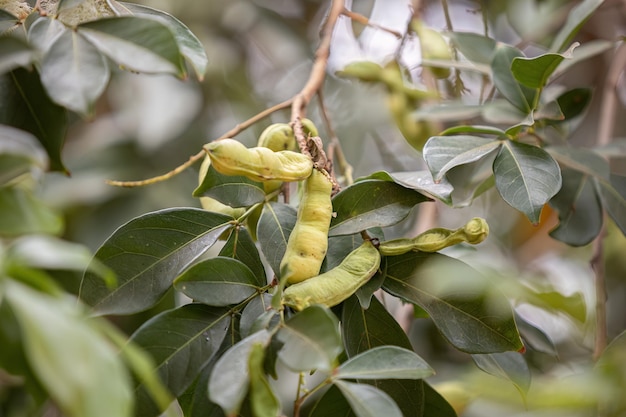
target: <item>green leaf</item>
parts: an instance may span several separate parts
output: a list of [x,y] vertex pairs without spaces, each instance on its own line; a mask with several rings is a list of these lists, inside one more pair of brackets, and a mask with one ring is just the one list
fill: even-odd
[[68,30],[64,24],[57,19],[46,17],[39,17],[29,26],[27,34],[29,43],[38,50],[40,56],[44,56],[52,45],[60,35],[64,33]]
[[257,233],[258,241],[264,256],[275,274],[280,274],[280,264],[286,249],[288,238],[296,222],[297,212],[294,207],[281,203],[270,202],[269,204],[265,204],[257,228]]
[[255,344],[260,343],[266,346],[269,342],[271,337],[270,333],[266,331],[260,331],[247,337],[236,344],[222,355],[220,359],[216,362],[210,377],[208,387],[209,397],[211,401],[219,405],[223,410],[225,414],[229,416],[237,414],[240,408],[248,389],[250,378],[248,366],[248,359]]
[[66,10],[79,5],[85,2],[87,0],[59,0],[58,2],[57,9],[57,13],[62,12],[60,11]]
[[333,377],[341,379],[420,379],[425,378],[434,374],[434,370],[420,357],[414,351],[396,346],[380,346],[365,351],[351,358],[345,362],[334,372]]
[[120,2],[134,14],[141,17],[149,18],[153,18],[168,26],[173,33],[181,53],[191,64],[194,69],[197,78],[202,82],[208,66],[208,58],[204,49],[198,38],[179,20],[175,17],[165,12],[142,5],[133,3]]
[[610,173],[610,168],[607,161],[594,151],[586,149],[561,146],[553,146],[546,149],[554,159],[558,162],[560,166],[578,171],[590,177],[596,177],[601,179],[608,180]]
[[510,205],[525,214],[533,224],[537,224],[543,206],[560,190],[562,182],[560,169],[558,164],[549,154],[539,147],[511,141],[504,141],[499,153],[495,159],[493,167],[497,189],[504,200]]
[[538,89],[542,88],[547,84],[548,79],[566,57],[565,55],[552,53],[548,53],[533,58],[517,57],[512,60],[511,67],[511,71],[516,80],[527,87]]
[[78,33],[86,38],[101,52],[122,66],[134,71],[148,73],[170,73],[182,77],[186,76],[179,48],[173,34],[168,27],[155,20],[129,16],[121,16],[113,18],[107,18],[80,24],[77,28]]
[[491,153],[487,157],[473,163],[461,165],[453,168],[447,172],[446,177],[454,188],[452,195],[453,207],[465,207],[472,203],[473,200],[494,186],[495,182],[492,165],[496,155]]
[[402,413],[391,397],[387,394],[371,385],[364,384],[351,383],[337,379],[334,383],[340,390],[348,402],[357,417],[378,417],[382,416],[391,417],[402,417]]
[[304,404],[304,411],[303,415],[306,417],[354,417],[355,415],[350,405],[337,386],[331,385],[320,397],[311,397],[315,402],[307,401]]
[[515,78],[510,67],[515,58],[524,57],[523,53],[517,48],[504,44],[497,47],[494,58],[491,64],[492,68],[494,85],[504,98],[525,114],[529,114],[536,107],[538,95],[538,90],[527,87],[519,83]]
[[344,189],[333,198],[333,206],[336,216],[331,220],[330,235],[338,235],[358,233],[369,228],[390,226],[396,224],[406,218],[415,205],[429,200],[429,198],[420,193],[389,181],[373,180],[362,180]]
[[278,324],[278,312],[275,310],[270,308],[272,295],[264,293],[247,303],[241,314],[239,325],[239,331],[242,337],[246,337],[261,330],[269,328],[272,324]]
[[553,52],[561,52],[569,47],[572,40],[585,22],[597,9],[605,0],[585,0],[572,8],[565,23],[561,28],[551,44],[550,50]]
[[218,173],[211,164],[206,175],[202,182],[193,192],[193,197],[209,196],[223,203],[232,207],[247,207],[265,201],[265,193],[262,184],[251,180],[242,176],[230,176]]
[[9,34],[21,24],[18,18],[4,9],[0,9],[0,36]]
[[522,317],[516,314],[515,316],[515,320],[525,345],[530,347],[535,350],[552,356],[556,358],[558,354],[555,344],[544,331],[529,322]]
[[11,36],[2,36],[0,39],[0,74],[6,73],[20,67],[25,67],[32,63],[35,57],[33,49],[25,42],[21,39]]
[[248,231],[241,227],[235,227],[232,231],[226,243],[220,251],[219,256],[229,257],[243,262],[250,270],[253,274],[255,278],[254,284],[258,287],[262,287],[267,285],[267,281],[264,266],[259,254],[258,250]]
[[275,417],[281,414],[281,405],[279,400],[273,390],[265,374],[263,364],[265,356],[265,346],[261,343],[255,343],[252,347],[248,360],[248,364],[250,383],[250,400],[253,413],[255,417]]
[[430,104],[425,103],[416,111],[412,113],[416,120],[423,120],[445,122],[457,122],[460,120],[466,120],[475,118],[481,115],[483,107],[480,105],[467,104],[459,101],[446,101],[445,103],[439,104]]
[[41,67],[41,81],[53,101],[86,117],[92,115],[95,102],[105,90],[109,80],[109,68],[106,58],[89,42],[78,33],[71,30],[65,30],[52,44],[45,55]]
[[64,414],[70,417],[78,417],[91,416],[95,417],[132,416],[132,391],[130,378],[117,353],[110,343],[91,327],[78,309],[76,304],[70,300],[53,298],[37,292],[12,280],[3,280],[4,299],[10,304],[19,323],[22,332],[26,354],[33,371]]
[[491,64],[496,48],[496,42],[493,38],[486,37],[476,33],[468,32],[450,32],[448,34],[455,47],[469,60],[473,62],[489,65]]
[[509,304],[502,294],[488,287],[482,274],[462,262],[437,253],[429,254],[418,252],[387,258],[387,276],[382,288],[389,293],[409,302],[417,304],[427,312],[443,335],[457,349],[470,353],[490,353],[521,349],[522,345]]
[[494,135],[500,137],[506,136],[506,132],[498,128],[490,126],[474,125],[461,125],[459,126],[454,126],[445,130],[438,135],[441,136],[447,136],[460,134],[465,133],[469,133],[478,135],[482,134],[489,135]]
[[259,291],[255,276],[245,264],[238,260],[225,257],[214,257],[196,264],[181,274],[174,282],[174,288],[196,301],[212,306],[226,306],[239,303]]
[[43,169],[47,166],[47,156],[35,137],[28,132],[8,126],[0,125],[0,186],[3,186],[13,180],[30,171],[35,167]]
[[481,354],[473,354],[472,358],[477,366],[482,370],[487,373],[506,380],[514,384],[517,389],[524,397],[530,388],[531,378],[529,367],[521,354],[517,352],[501,352],[503,353]]
[[424,158],[436,182],[441,180],[449,170],[457,166],[474,162],[486,157],[500,147],[503,141],[483,138],[482,137],[463,135],[456,136],[435,136],[430,138],[424,147],[423,152]]
[[503,99],[495,99],[483,106],[482,118],[483,117],[485,122],[502,125],[512,126],[504,132],[507,134],[515,136],[516,132],[511,133],[513,129],[519,130],[519,126],[532,126],[534,123],[534,113],[528,113],[519,109],[508,101]]
[[213,368],[210,364],[204,368],[197,380],[189,388],[185,393],[178,397],[178,402],[185,417],[226,417],[220,406],[209,400],[207,393],[207,388],[210,375]]
[[623,233],[626,234],[626,177],[611,174],[610,179],[610,183],[606,181],[596,181],[600,197],[604,207],[608,213]]
[[179,308],[163,312],[149,320],[133,333],[130,340],[138,345],[152,357],[155,365],[154,372],[158,373],[161,378],[174,396],[182,394],[192,383],[217,352],[224,339],[231,320],[229,310],[221,308],[214,308],[198,304],[188,304]]
[[279,358],[287,367],[296,372],[304,372],[314,370],[328,371],[332,369],[337,358],[343,349],[341,343],[338,320],[327,307],[319,305],[313,305],[296,314],[285,322],[285,326],[281,328],[277,334],[278,340],[285,343],[279,353]]
[[588,88],[575,88],[562,94],[557,98],[557,102],[564,117],[563,121],[568,121],[582,114],[589,104],[592,97],[592,90]]
[[80,295],[98,314],[130,314],[144,310],[156,304],[167,291],[175,277],[213,244],[227,227],[230,217],[198,209],[184,208],[173,208],[149,213],[132,220],[115,231],[96,252],[95,258],[114,271],[118,279],[118,286],[113,289],[107,288],[100,279],[87,271],[81,283]]
[[447,204],[451,204],[450,196],[453,191],[453,187],[444,179],[438,182],[434,182],[431,173],[426,170],[411,172],[397,172],[389,173],[385,171],[377,171],[366,178],[375,179],[388,181],[392,181],[406,188],[415,190],[425,195],[429,195],[442,201]]
[[67,126],[67,111],[50,100],[41,83],[39,75],[36,71],[27,71],[23,69],[17,69],[4,76],[0,76],[0,124],[6,124],[32,133],[43,146],[48,154],[50,161],[50,170],[68,173],[62,161],[61,152],[65,137]]
[[555,79],[568,72],[572,67],[581,62],[603,53],[616,47],[615,41],[611,41],[599,39],[589,41],[586,41],[581,45],[575,48],[572,52],[572,57],[562,62],[554,72],[551,78]]
[[57,235],[61,233],[63,229],[63,219],[59,214],[47,207],[44,203],[27,191],[20,188],[6,188],[0,188],[0,236],[9,237],[15,237],[20,235],[36,233]]

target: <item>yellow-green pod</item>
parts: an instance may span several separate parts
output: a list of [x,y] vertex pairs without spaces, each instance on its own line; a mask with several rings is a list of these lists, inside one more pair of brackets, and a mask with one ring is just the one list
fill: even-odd
[[291,151],[282,151],[276,152],[264,147],[247,148],[237,140],[231,139],[225,139],[218,141],[212,142],[204,146],[210,158],[215,169],[222,174],[234,176],[238,175],[247,177],[253,180],[262,182],[275,180],[282,181],[300,181],[309,177],[313,168],[312,159],[302,154]]
[[258,147],[265,147],[270,149],[275,152],[286,150],[294,151],[297,147],[296,141],[292,127],[286,123],[274,123],[266,128],[259,137],[257,144]]
[[381,256],[379,252],[370,241],[365,241],[361,246],[353,251],[344,259],[340,265],[320,275],[288,287],[283,292],[282,303],[299,311],[313,304],[321,304],[331,307],[341,303],[353,294],[374,275],[379,268],[381,260]]
[[285,253],[280,265],[281,271],[286,271],[283,277],[288,284],[294,284],[318,275],[328,247],[328,232],[332,215],[332,205],[331,201],[332,183],[326,173],[314,169],[311,175],[304,183],[303,193],[298,210],[296,223],[289,237]]
[[[419,39],[423,59],[431,60],[452,61],[452,54],[449,45],[440,33],[433,29],[425,26],[418,20],[414,20],[411,24]],[[428,67],[434,76],[441,79],[446,78],[450,75],[450,68],[438,67],[429,65]]]
[[300,122],[302,122],[303,130],[304,130],[305,136],[316,137],[320,136],[318,130],[315,125],[310,119],[306,118],[305,118]]
[[378,249],[383,256],[392,256],[401,255],[410,251],[432,252],[436,252],[450,246],[464,242],[472,244],[477,244],[485,240],[489,233],[489,228],[487,222],[481,218],[473,218],[464,226],[458,229],[454,230],[443,228],[436,228],[430,229],[412,239],[404,238],[381,242]]
[[376,82],[380,81],[383,68],[377,63],[370,61],[359,61],[350,63],[341,70],[336,72],[336,75],[343,77],[347,77],[356,78],[364,82]]
[[[215,212],[228,215],[234,218],[238,218],[244,213],[246,209],[242,207],[234,208],[228,205],[223,204],[217,200],[210,197],[205,196],[199,198],[201,205],[203,209],[208,211]],[[211,159],[207,156],[203,161],[200,168],[198,180],[201,185],[206,175],[211,164]]]

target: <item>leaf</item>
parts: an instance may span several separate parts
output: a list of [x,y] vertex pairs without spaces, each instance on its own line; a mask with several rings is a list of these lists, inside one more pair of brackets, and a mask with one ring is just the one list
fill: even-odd
[[494,135],[500,137],[506,136],[506,132],[498,128],[490,126],[474,125],[460,125],[458,126],[454,126],[446,129],[438,135],[441,136],[447,136],[460,134],[465,133],[472,133],[477,135],[481,134],[488,135]]
[[434,374],[434,370],[420,357],[414,351],[396,346],[380,346],[365,351],[351,358],[340,366],[333,374],[334,378],[345,379],[419,379],[425,378]]
[[250,400],[253,413],[255,417],[275,417],[281,414],[281,405],[279,400],[273,390],[265,374],[263,364],[265,356],[265,346],[261,343],[255,343],[252,347],[248,361],[248,365],[250,381]]
[[417,304],[427,312],[444,337],[459,350],[470,353],[491,353],[511,350],[516,351],[522,347],[509,304],[502,294],[487,287],[482,274],[462,262],[437,253],[428,254],[419,252],[414,252],[403,255],[387,258],[387,276],[382,289],[408,302]]
[[285,326],[281,328],[277,334],[278,340],[285,343],[279,353],[280,360],[289,368],[295,372],[304,372],[314,370],[328,371],[332,369],[336,359],[343,349],[341,343],[338,321],[329,309],[320,305],[313,305],[296,314],[285,322]]
[[582,114],[589,104],[592,97],[592,90],[588,88],[575,88],[562,94],[557,98],[557,102],[564,117],[563,121],[568,121]]
[[21,24],[21,23],[18,17],[3,9],[0,9],[0,36],[3,36],[9,34]]
[[392,181],[406,188],[415,190],[423,194],[431,196],[440,200],[447,204],[451,204],[450,195],[454,188],[443,178],[440,182],[434,182],[431,173],[426,170],[411,172],[397,172],[389,173],[385,171],[378,171],[371,174],[368,178],[388,181]]
[[109,68],[106,58],[89,42],[76,32],[71,30],[65,30],[52,44],[45,55],[41,65],[41,81],[53,101],[86,117],[93,114],[95,102],[105,90],[109,80]]
[[568,72],[572,67],[581,62],[603,53],[615,47],[615,42],[601,39],[596,39],[594,40],[586,41],[572,51],[572,57],[562,62],[552,75],[552,79],[555,79]]
[[450,32],[448,34],[455,47],[469,60],[473,62],[489,65],[491,64],[496,48],[496,42],[493,38],[486,37],[476,33],[468,32]]
[[340,390],[350,405],[357,417],[378,417],[382,416],[391,417],[402,417],[402,413],[391,397],[382,391],[368,384],[357,384],[339,380],[333,382]]
[[62,161],[61,152],[67,128],[67,111],[50,100],[41,83],[38,73],[34,70],[30,72],[23,69],[17,69],[4,76],[0,76],[0,90],[2,94],[0,98],[0,124],[6,124],[32,133],[43,146],[48,154],[50,161],[50,170],[68,173]]
[[93,329],[78,310],[76,304],[68,300],[53,298],[42,294],[12,280],[3,280],[4,298],[11,306],[20,325],[26,354],[33,371],[64,414],[70,417],[82,417],[87,416],[100,417],[119,416],[132,416],[132,391],[130,378],[119,357],[108,341]]
[[230,313],[228,309],[210,307],[199,304],[188,304],[179,308],[163,312],[147,321],[138,329],[134,332],[130,339],[134,343],[143,348],[153,359],[155,367],[153,372],[157,372],[174,396],[182,394],[192,383],[217,352],[223,341],[230,324]]
[[124,67],[134,71],[148,73],[171,73],[183,79],[185,73],[179,49],[173,34],[168,27],[154,20],[130,16],[122,16],[113,18],[107,18],[80,24],[77,28],[78,33],[86,38],[102,53]]
[[435,136],[430,138],[424,147],[423,152],[424,158],[434,178],[435,182],[440,181],[450,169],[460,165],[467,164],[477,161],[489,155],[501,146],[502,142],[501,140],[488,139],[475,136],[459,135],[457,136]]
[[242,337],[246,337],[261,330],[266,329],[275,324],[278,324],[278,313],[275,309],[270,309],[272,295],[263,292],[259,297],[256,297],[247,303],[241,314],[239,325],[239,331]]
[[259,220],[257,228],[258,241],[264,256],[275,274],[280,274],[280,264],[285,252],[288,238],[296,222],[297,214],[296,209],[291,206],[281,203],[270,202],[264,205],[263,211]]
[[542,206],[547,202],[560,190],[562,182],[560,169],[558,164],[549,154],[539,147],[512,141],[504,141],[499,153],[495,159],[493,167],[497,189],[504,200],[510,205],[525,214],[533,224],[538,224]]
[[503,353],[481,354],[473,354],[472,358],[477,366],[482,370],[487,373],[509,381],[514,384],[524,398],[530,388],[531,378],[530,371],[526,362],[521,354],[517,352],[501,352]]
[[173,33],[181,53],[191,64],[199,81],[203,81],[208,65],[208,58],[202,45],[198,38],[179,20],[175,17],[165,12],[142,5],[133,3],[120,2],[134,14],[146,18],[153,18],[168,26]]
[[47,165],[47,155],[35,137],[28,132],[8,126],[0,125],[0,186],[4,186],[22,175],[34,170],[32,168],[45,169]]
[[66,33],[67,29],[66,26],[57,19],[44,17],[40,17],[33,22],[28,29],[27,35],[29,43],[38,50],[40,56],[44,56],[52,45],[60,35]]
[[212,306],[226,306],[240,303],[258,291],[256,278],[247,266],[238,260],[225,257],[214,257],[196,264],[182,273],[174,282],[174,288],[196,301]]
[[590,177],[596,177],[607,180],[609,179],[610,169],[608,162],[594,151],[586,149],[561,146],[552,146],[546,149],[554,159],[558,162],[560,166],[578,171]]
[[236,344],[230,349],[226,351],[216,363],[210,377],[208,387],[209,397],[211,401],[219,405],[223,410],[226,415],[236,415],[240,408],[244,398],[248,390],[249,378],[248,359],[255,344],[260,343],[264,345],[268,344],[271,336],[269,332],[265,331],[261,331],[247,337]]
[[118,286],[113,289],[107,288],[98,278],[87,272],[81,281],[80,296],[99,314],[130,314],[144,310],[156,304],[167,291],[175,277],[194,260],[208,249],[228,226],[229,217],[199,209],[183,208],[174,208],[149,213],[134,219],[117,229],[96,252],[95,258],[114,271],[118,279]]
[[475,118],[481,115],[482,109],[482,105],[475,105],[454,101],[446,101],[446,103],[438,104],[430,104],[425,103],[419,109],[412,113],[416,120],[422,120],[446,122],[458,122],[458,120],[465,120]]
[[262,184],[251,180],[242,176],[230,176],[219,173],[210,165],[206,175],[202,182],[193,192],[193,197],[209,196],[223,203],[232,207],[247,207],[265,201],[265,193]]
[[458,166],[451,169],[446,175],[447,179],[454,188],[452,195],[453,207],[464,207],[468,206],[478,197],[495,185],[495,180],[493,174],[493,163],[496,155],[495,153],[487,156],[487,157],[472,163]]
[[57,235],[62,232],[64,223],[62,217],[56,212],[50,209],[28,191],[18,188],[5,187],[0,189],[0,236],[9,237],[15,237],[20,235],[36,233]]
[[535,350],[558,358],[558,353],[554,343],[544,331],[527,321],[522,317],[516,314],[515,319],[517,325],[525,345],[530,347]]
[[624,234],[626,234],[626,177],[611,174],[610,179],[610,183],[606,181],[597,181],[597,188],[604,207],[608,213],[622,232]]
[[332,385],[319,397],[309,397],[315,400],[314,404],[309,401],[304,403],[304,407],[305,411],[303,415],[307,417],[354,417],[355,415],[350,405],[339,389],[336,385]]
[[59,0],[58,3],[56,11],[58,13],[62,12],[61,11],[69,9],[79,5],[85,2],[87,0]]
[[33,61],[35,57],[33,49],[25,42],[17,37],[9,36],[0,36],[0,74],[6,73],[20,67],[26,67]]
[[566,57],[562,54],[548,53],[531,58],[521,57],[517,57],[512,60],[511,67],[511,71],[516,80],[527,87],[538,89],[542,88],[547,84],[548,79]]
[[508,101],[525,114],[529,114],[536,107],[538,96],[538,90],[527,87],[519,83],[515,78],[511,68],[512,62],[517,58],[525,56],[520,50],[514,47],[507,45],[499,45],[496,50],[494,58],[491,64],[493,75],[493,82],[497,89]]
[[551,44],[550,51],[555,52],[560,52],[568,48],[572,40],[585,22],[597,9],[605,0],[585,0],[572,8],[565,23],[561,28]]
[[250,270],[253,274],[255,278],[254,282],[257,287],[262,287],[267,285],[265,270],[257,248],[248,231],[241,227],[235,227],[231,233],[226,243],[220,251],[219,256],[230,257],[238,260],[244,263]]
[[390,226],[396,224],[406,218],[414,206],[430,199],[420,193],[391,182],[378,180],[362,180],[344,189],[333,198],[333,208],[336,214],[331,223],[329,236],[358,233],[369,228]]

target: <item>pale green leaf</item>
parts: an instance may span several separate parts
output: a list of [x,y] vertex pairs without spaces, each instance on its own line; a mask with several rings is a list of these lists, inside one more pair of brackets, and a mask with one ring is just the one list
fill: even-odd
[[395,346],[380,346],[363,352],[351,358],[340,366],[334,374],[334,378],[345,379],[419,379],[425,378],[434,374],[434,370],[420,357],[414,351]]
[[333,383],[339,388],[341,392],[347,400],[357,417],[402,417],[402,413],[394,401],[389,395],[373,386],[366,384],[359,384],[338,380]]
[[531,379],[531,375],[530,370],[523,356],[517,352],[500,352],[502,353],[482,354],[473,354],[472,358],[478,367],[485,372],[500,378],[511,381],[524,397],[530,387]]
[[561,52],[569,47],[572,40],[585,22],[598,8],[605,0],[585,0],[580,3],[571,9],[566,21],[553,41],[550,50],[553,52]]
[[494,58],[491,64],[493,73],[492,75],[494,84],[498,90],[508,101],[525,114],[530,114],[537,104],[538,90],[527,87],[519,83],[515,78],[511,70],[511,66],[514,59],[525,56],[520,50],[512,46],[506,45],[499,45],[496,50]]
[[64,223],[62,217],[55,211],[46,206],[42,201],[37,198],[29,191],[18,188],[5,187],[0,189],[0,236],[4,236],[13,237],[25,234],[36,233],[51,234],[55,235],[61,233]]

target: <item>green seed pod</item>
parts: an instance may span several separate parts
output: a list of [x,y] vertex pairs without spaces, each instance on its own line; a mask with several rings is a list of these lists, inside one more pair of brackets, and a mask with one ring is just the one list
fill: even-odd
[[303,127],[303,129],[306,137],[307,136],[313,137],[317,137],[320,135],[319,134],[318,130],[314,124],[310,119],[305,118],[301,120]]
[[297,147],[296,141],[292,127],[286,123],[276,123],[269,126],[263,131],[259,137],[257,145],[259,147],[265,147],[270,149],[275,152],[286,150],[294,151]]
[[314,168],[312,175],[304,182],[304,188],[298,211],[296,223],[289,237],[285,253],[280,265],[281,271],[287,271],[286,276],[280,277],[290,284],[294,284],[318,275],[328,247],[328,232],[332,215],[332,205],[331,201],[332,183],[326,174]]
[[[418,36],[422,52],[422,58],[428,60],[433,60],[452,61],[452,54],[448,44],[441,34],[433,29],[425,26],[419,20],[414,20],[411,25]],[[434,76],[441,79],[447,78],[450,74],[450,69],[441,67],[428,66]]]
[[379,268],[382,256],[370,241],[365,241],[361,246],[353,251],[342,261],[340,265],[322,274],[302,282],[287,287],[283,294],[283,304],[298,310],[301,310],[313,304],[321,304],[331,307],[340,303],[352,295],[376,273]]
[[[236,208],[226,205],[210,197],[205,196],[199,198],[201,205],[203,209],[208,211],[215,212],[228,215],[234,218],[238,218],[244,213],[246,209],[242,207]],[[199,172],[199,183],[201,184],[205,177],[211,164],[211,160],[207,155],[201,165]]]
[[225,175],[238,175],[245,176],[253,180],[262,182],[275,180],[284,181],[300,181],[309,177],[313,168],[312,159],[302,154],[291,151],[284,151],[274,152],[264,147],[247,148],[237,140],[231,139],[225,139],[216,142],[212,142],[204,146],[216,170]]
[[383,256],[392,256],[401,255],[410,251],[432,252],[436,252],[450,246],[464,242],[472,244],[477,244],[481,242],[488,236],[489,228],[485,220],[481,218],[474,218],[461,228],[454,230],[443,228],[433,228],[423,233],[412,239],[404,238],[381,242],[378,249]]
[[336,72],[336,75],[343,77],[347,77],[356,78],[364,82],[376,82],[380,81],[383,68],[377,63],[369,61],[360,61],[358,62],[354,62],[347,65],[341,70]]

